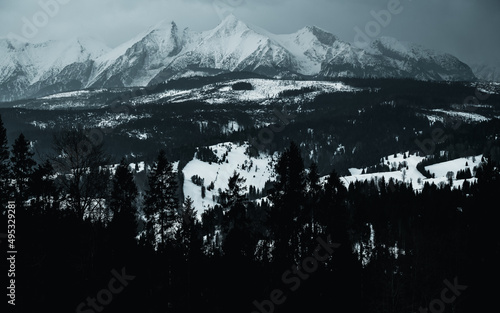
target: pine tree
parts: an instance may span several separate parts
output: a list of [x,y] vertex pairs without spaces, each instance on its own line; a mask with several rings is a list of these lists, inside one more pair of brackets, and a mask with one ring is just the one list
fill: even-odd
[[307,203],[305,215],[307,223],[310,223],[310,237],[316,237],[317,231],[316,226],[316,222],[319,206],[320,193],[321,189],[321,185],[319,180],[319,176],[317,164],[314,161],[309,168],[309,172],[307,176],[308,193],[307,194]]
[[274,258],[291,261],[297,261],[300,259],[299,240],[301,233],[303,219],[302,216],[305,202],[304,192],[306,184],[304,165],[299,148],[296,144],[292,142],[287,150],[286,149],[277,162],[275,170],[277,175],[277,180],[274,187],[269,197],[273,204],[270,213],[270,229],[272,238],[275,242],[275,247]]
[[31,195],[35,198],[31,205],[35,209],[37,209],[44,212],[55,209],[59,200],[59,193],[52,178],[54,174],[54,170],[50,162],[51,161],[46,160],[43,164],[39,164],[34,171],[29,189],[30,189]]
[[14,192],[16,201],[18,206],[22,206],[25,201],[28,201],[30,181],[32,177],[36,163],[33,159],[33,154],[30,150],[30,142],[26,140],[25,136],[21,133],[13,145],[12,150],[12,155],[11,159],[12,165],[12,177],[15,181],[15,185]]
[[202,241],[199,235],[199,229],[198,221],[196,215],[196,211],[193,205],[193,200],[188,196],[185,200],[183,204],[183,208],[181,213],[178,217],[178,221],[180,225],[176,233],[176,242],[180,250],[185,261],[189,261],[201,251],[202,245]]
[[246,179],[242,177],[235,171],[228,181],[228,187],[225,191],[221,193],[222,206],[227,213],[224,217],[223,222],[223,249],[225,254],[230,257],[242,257],[253,258],[255,249],[257,242],[254,229],[252,229],[247,210],[248,202],[245,183]]
[[197,214],[193,204],[193,200],[188,196],[185,200],[177,217],[177,222],[178,226],[175,235],[175,245],[177,253],[178,262],[173,273],[173,280],[177,281],[175,288],[178,293],[177,300],[180,306],[187,312],[193,311],[192,307],[195,306],[196,300],[199,294],[198,288],[201,288],[199,281],[200,276],[198,271],[200,262],[204,259],[202,254],[203,242],[201,232],[201,227],[196,216]]
[[[322,198],[323,203],[321,205],[322,210],[321,215],[321,224],[325,226],[326,234],[332,235],[335,240],[346,240],[347,228],[347,222],[348,224],[346,206],[345,202],[347,195],[347,190],[341,181],[339,176],[334,170],[328,177],[327,181],[324,188],[324,195]],[[373,180],[370,182],[374,183]]]
[[229,209],[235,206],[235,205],[243,203],[246,198],[246,194],[247,188],[245,185],[246,179],[240,176],[235,170],[233,174],[229,179],[228,183],[228,187],[225,191],[220,194],[221,203],[225,209]]
[[1,115],[0,116],[0,204],[2,208],[2,213],[7,206],[7,202],[9,201],[9,182],[8,184],[9,176],[9,151],[6,130],[3,123]]
[[[156,239],[158,234],[160,239],[160,245],[165,246],[167,243],[168,230],[172,227],[176,217],[175,215],[178,210],[178,189],[176,172],[174,172],[172,163],[168,162],[165,151],[161,150],[151,172],[148,177],[149,189],[146,194],[144,211],[145,211],[147,222],[147,235],[149,243],[156,247],[157,244]],[[157,232],[157,227],[159,228]]]
[[111,234],[113,249],[117,251],[121,254],[133,249],[135,245],[137,233],[137,224],[136,215],[137,211],[136,204],[136,199],[138,195],[138,190],[134,180],[133,175],[126,163],[125,159],[122,159],[116,171],[112,181],[112,189],[109,204],[110,209],[113,214],[109,227]]

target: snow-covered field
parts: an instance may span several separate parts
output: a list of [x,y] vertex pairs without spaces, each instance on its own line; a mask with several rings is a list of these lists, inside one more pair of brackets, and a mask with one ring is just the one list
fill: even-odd
[[[134,104],[148,103],[160,101],[167,102],[182,102],[192,100],[204,101],[208,103],[215,104],[227,103],[231,101],[245,102],[246,101],[262,101],[265,105],[267,100],[276,99],[282,91],[297,90],[304,88],[313,88],[317,90],[293,98],[301,98],[305,97],[311,99],[321,93],[337,92],[341,91],[348,92],[354,92],[360,89],[351,87],[340,82],[312,81],[285,80],[263,79],[239,79],[221,83],[211,84],[203,87],[190,90],[169,90],[158,94],[136,98],[131,102]],[[232,85],[245,81],[253,86],[253,90],[232,90]]]
[[[197,212],[197,217],[201,218],[202,213],[217,204],[217,199],[221,191],[225,191],[228,187],[229,178],[236,172],[246,180],[244,184],[249,192],[249,186],[253,186],[259,191],[263,190],[267,181],[276,181],[274,170],[279,154],[270,155],[262,154],[258,157],[251,157],[245,153],[249,147],[249,143],[239,144],[228,142],[215,145],[209,147],[218,158],[220,162],[204,162],[197,158],[196,153],[183,169],[184,179],[183,187],[184,197],[190,197]],[[380,181],[383,177],[387,185],[391,178],[397,183],[411,184],[415,192],[421,191],[425,183],[434,184],[440,187],[449,184],[448,172],[453,172],[453,188],[463,187],[464,179],[456,180],[457,171],[469,169],[474,177],[475,169],[481,165],[483,155],[464,157],[424,167],[436,177],[428,179],[419,172],[416,167],[425,157],[414,155],[408,153],[400,153],[383,158],[383,163],[393,169],[400,169],[387,172],[381,172],[366,174],[361,174],[367,168],[349,168],[350,175],[341,177],[341,180],[347,188],[350,183],[358,181]],[[139,173],[149,170],[143,162],[129,164],[129,167]],[[205,189],[205,197],[202,197],[202,187],[191,179],[195,175],[200,178]],[[115,173],[118,163],[110,166],[111,175]],[[179,161],[173,163],[173,170],[177,172]],[[319,178],[322,183],[326,182],[327,176]],[[469,183],[475,183],[478,179],[470,178]],[[264,198],[255,201],[259,204]],[[213,183],[213,189],[208,187]]]
[[[199,216],[208,208],[217,204],[213,197],[219,196],[219,189],[223,191],[227,188],[229,179],[235,171],[245,178],[247,187],[251,185],[259,189],[263,189],[266,182],[275,180],[274,167],[279,155],[269,156],[263,155],[258,158],[250,157],[244,153],[249,144],[239,145],[232,143],[223,143],[210,147],[221,160],[225,153],[228,153],[227,158],[228,162],[210,164],[195,158],[187,164],[183,171],[185,177],[183,188],[185,197],[190,196],[193,200]],[[415,166],[425,158],[420,156],[400,153],[383,158],[383,162],[391,168],[400,168],[400,170],[367,174],[361,174],[364,169],[350,168],[351,175],[340,178],[347,188],[351,182],[375,179],[377,181],[384,177],[386,184],[391,178],[398,183],[411,183],[415,191],[421,191],[425,183],[434,184],[441,186],[450,182],[447,176],[448,172],[453,172],[453,187],[457,188],[463,186],[464,180],[456,180],[456,175],[459,170],[464,170],[468,168],[474,173],[474,168],[480,165],[482,155],[461,158],[424,167],[436,176],[435,178],[428,179],[419,172]],[[213,190],[206,189],[206,195],[202,199],[201,186],[194,184],[191,178],[195,174],[204,180],[204,186],[208,187],[213,181],[214,186]],[[475,182],[476,178],[471,178],[469,182]],[[326,176],[320,180],[325,181]]]
[[[227,153],[226,158],[227,162],[218,163],[214,162],[211,164],[202,161],[194,157],[192,161],[187,164],[183,170],[184,177],[184,182],[183,189],[185,197],[190,196],[193,201],[199,217],[207,209],[216,205],[213,196],[219,196],[219,189],[223,191],[228,187],[228,181],[235,171],[242,177],[246,179],[245,186],[253,186],[259,189],[263,189],[268,180],[275,181],[274,170],[274,166],[277,156],[262,155],[258,158],[246,156],[245,151],[249,146],[248,144],[240,145],[228,142],[208,147],[222,160],[223,156]],[[203,185],[207,188],[205,197],[203,198],[201,192],[201,186],[196,185],[191,179],[194,175],[198,175],[204,181]],[[213,190],[208,190],[208,186],[213,182],[214,186]]]
[[[456,175],[459,170],[464,170],[468,168],[474,173],[473,168],[479,166],[483,155],[466,157],[436,164],[425,167],[430,173],[435,175],[435,178],[428,179],[419,172],[416,167],[418,163],[422,161],[424,157],[413,155],[407,155],[405,159],[403,154],[399,153],[395,156],[388,156],[384,163],[391,168],[398,168],[402,166],[400,170],[396,171],[365,174],[361,174],[363,169],[352,168],[349,170],[352,175],[341,178],[347,187],[351,182],[369,180],[381,180],[383,176],[387,184],[391,178],[395,181],[401,183],[412,183],[413,189],[417,191],[421,190],[426,183],[440,185],[449,183],[447,176],[447,172],[453,172],[453,187],[456,188],[463,186],[464,179],[456,180]],[[475,182],[476,178],[471,178],[469,182]]]

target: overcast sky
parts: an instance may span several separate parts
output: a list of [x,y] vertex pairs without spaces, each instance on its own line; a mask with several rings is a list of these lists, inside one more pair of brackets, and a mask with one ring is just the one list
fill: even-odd
[[[364,31],[367,25],[374,27],[375,19],[370,12],[379,12],[387,9],[390,2],[399,2],[396,0],[138,0],[0,0],[0,37],[7,37],[11,32],[23,37],[23,28],[26,20],[33,21],[34,17],[38,17],[38,32],[29,40],[37,42],[53,39],[64,39],[76,36],[90,36],[103,41],[112,48],[162,20],[173,20],[182,28],[187,27],[198,31],[210,29],[216,26],[223,16],[231,12],[245,22],[259,26],[275,33],[291,33],[307,25],[315,25],[333,33],[343,40],[350,42],[355,40],[355,26]],[[454,54],[465,62],[498,63],[500,48],[500,0],[399,0],[400,4],[387,25],[380,26],[380,32],[375,36],[391,36],[400,40],[416,42],[429,47]],[[40,3],[57,3],[57,7],[48,5],[53,11],[45,23],[43,10]]]

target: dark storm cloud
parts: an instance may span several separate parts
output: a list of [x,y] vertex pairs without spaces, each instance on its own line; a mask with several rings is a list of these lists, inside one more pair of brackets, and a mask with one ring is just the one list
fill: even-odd
[[[162,20],[175,20],[180,27],[188,27],[195,30],[204,30],[214,27],[225,14],[232,13],[246,22],[259,26],[275,33],[291,33],[307,25],[315,25],[333,33],[345,41],[354,42],[357,27],[363,31],[370,22],[372,27],[375,19],[373,14],[387,9],[389,3],[396,0],[183,0],[39,0],[16,1],[12,0],[0,0],[0,36],[4,37],[11,33],[21,34],[24,19],[31,20],[38,12],[43,11],[39,3],[49,3],[59,1],[58,11],[38,32],[32,41],[68,38],[72,36],[90,35],[104,41],[111,46],[115,46]],[[467,62],[495,62],[500,48],[500,36],[496,33],[500,28],[500,0],[472,0],[400,0],[401,13],[392,15],[390,22],[382,26],[376,36],[391,36],[401,40],[417,42],[432,48],[452,53]]]

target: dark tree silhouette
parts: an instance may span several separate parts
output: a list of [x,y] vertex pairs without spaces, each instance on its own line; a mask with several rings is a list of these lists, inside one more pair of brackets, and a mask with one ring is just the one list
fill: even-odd
[[89,218],[97,220],[106,220],[109,218],[105,207],[105,202],[98,199],[105,199],[107,195],[109,178],[109,174],[105,166],[109,164],[110,157],[104,152],[103,143],[96,144],[87,137],[84,130],[80,129],[75,129],[60,133],[54,137],[54,144],[53,148],[55,155],[51,159],[54,170],[61,175],[58,181],[61,186],[63,194],[69,207],[80,219]]
[[227,211],[236,205],[241,205],[246,198],[247,187],[244,185],[247,180],[239,175],[235,170],[233,174],[229,179],[228,184],[228,188],[220,194],[220,200],[221,204]]
[[10,188],[8,180],[9,180],[9,152],[7,136],[6,130],[3,123],[1,114],[0,117],[0,198],[1,212],[4,212],[6,207],[9,200],[9,188]]
[[304,194],[306,183],[303,160],[300,153],[298,146],[292,142],[289,147],[281,156],[276,165],[277,180],[269,197],[273,205],[270,211],[270,229],[272,238],[275,242],[275,249],[274,258],[288,260],[288,262],[300,259],[299,248],[304,200]]
[[[173,165],[167,159],[165,151],[161,150],[148,178],[149,189],[147,191],[145,198],[145,204],[144,211],[147,219],[146,232],[147,242],[155,247],[158,243],[161,247],[165,247],[169,238],[169,231],[175,221],[179,206],[177,176],[173,169]],[[159,244],[157,241],[158,236],[160,240]]]
[[178,216],[178,222],[180,225],[175,236],[176,245],[181,253],[184,260],[189,261],[198,256],[199,258],[202,248],[202,240],[200,234],[200,227],[199,222],[196,216],[196,211],[193,205],[193,200],[188,196],[184,201],[181,212]]
[[112,180],[111,197],[109,203],[109,207],[112,213],[112,219],[109,225],[109,229],[111,237],[112,248],[118,257],[122,256],[128,252],[133,252],[136,245],[137,227],[137,215],[136,199],[138,195],[138,190],[134,181],[133,175],[124,159],[122,159],[116,170],[115,174]]
[[31,183],[29,187],[31,195],[34,199],[31,203],[32,208],[43,212],[50,211],[53,213],[54,209],[58,208],[59,202],[61,197],[60,193],[55,184],[53,177],[55,174],[51,163],[47,159],[43,164],[39,164],[35,169],[32,176]]
[[11,171],[12,173],[12,177],[15,181],[14,194],[18,207],[24,206],[24,203],[29,200],[29,186],[31,185],[30,180],[34,170],[36,163],[33,159],[34,154],[30,150],[30,143],[21,132],[13,145],[11,161],[12,165]]

